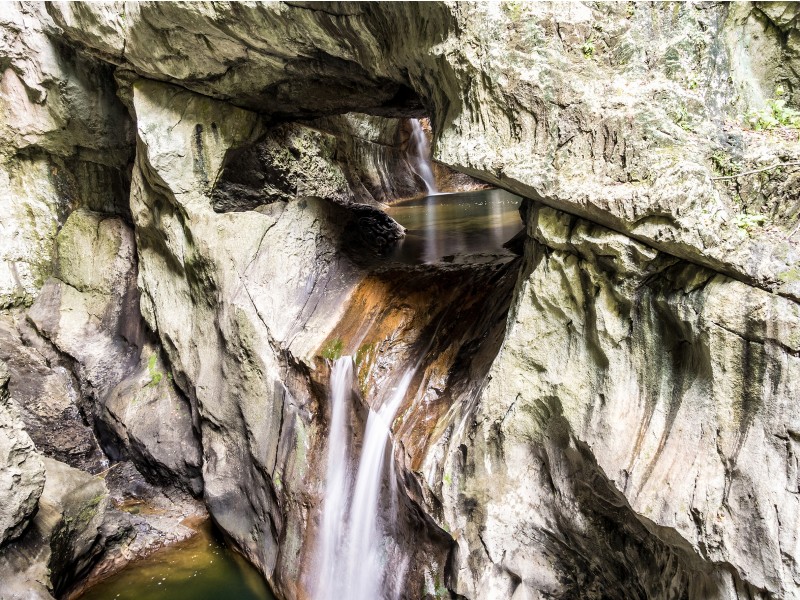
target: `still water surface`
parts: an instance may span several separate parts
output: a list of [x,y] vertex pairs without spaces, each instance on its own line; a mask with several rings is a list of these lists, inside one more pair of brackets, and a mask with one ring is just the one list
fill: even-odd
[[91,588],[80,600],[275,600],[264,580],[252,565],[228,547],[211,532],[211,526],[207,523],[199,527],[199,533],[189,540],[160,551],[143,560],[135,562],[117,574]]
[[393,259],[414,264],[439,262],[446,256],[465,254],[474,254],[500,251],[505,243],[524,227],[519,214],[520,197],[500,189],[489,189],[476,191],[434,195],[399,203],[390,207],[387,212],[397,221],[407,229],[406,236],[398,245],[391,255]]

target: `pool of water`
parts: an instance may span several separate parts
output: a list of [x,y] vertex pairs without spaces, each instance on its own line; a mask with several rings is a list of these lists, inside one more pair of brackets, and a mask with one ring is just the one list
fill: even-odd
[[94,586],[81,596],[81,600],[275,600],[259,572],[242,557],[224,544],[212,531],[209,522],[198,527],[198,534],[189,540],[157,552],[143,560],[133,563],[115,575]]
[[454,255],[488,253],[502,251],[502,246],[522,229],[523,224],[518,211],[521,201],[520,197],[500,189],[490,189],[463,193],[440,194],[402,202],[391,206],[387,212],[397,221],[407,229],[406,236],[396,247],[391,255],[393,259],[414,264],[439,262],[445,257]]

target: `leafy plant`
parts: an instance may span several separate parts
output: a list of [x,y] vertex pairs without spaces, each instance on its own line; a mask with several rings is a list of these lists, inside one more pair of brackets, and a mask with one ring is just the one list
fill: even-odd
[[765,224],[767,220],[767,216],[760,214],[755,214],[741,213],[735,217],[734,221],[737,226],[749,233],[753,229],[761,226]]
[[336,338],[329,341],[325,347],[322,352],[322,357],[331,360],[336,360],[341,357],[342,352],[343,348],[343,342],[341,338]]
[[800,111],[787,106],[786,100],[781,97],[784,92],[782,87],[777,87],[776,92],[777,98],[767,100],[767,106],[760,110],[747,113],[746,120],[752,127],[755,131],[774,129],[780,127],[789,127],[800,129]]
[[523,3],[519,0],[510,0],[502,5],[508,14],[511,20],[515,23],[519,21],[522,15],[523,7]]
[[685,105],[681,104],[677,109],[674,118],[674,122],[686,131],[693,131],[694,129],[691,123],[691,118],[687,109]]
[[728,153],[722,150],[716,150],[711,154],[710,159],[716,172],[723,176],[729,177],[738,174],[741,170],[741,166],[733,161],[733,157]]
[[158,385],[163,377],[163,373],[162,373],[156,369],[157,354],[152,354],[148,360],[148,370],[151,380],[148,384],[148,386],[155,387]]
[[594,40],[593,36],[586,40],[581,47],[582,52],[585,58],[590,59],[594,58],[596,51]]

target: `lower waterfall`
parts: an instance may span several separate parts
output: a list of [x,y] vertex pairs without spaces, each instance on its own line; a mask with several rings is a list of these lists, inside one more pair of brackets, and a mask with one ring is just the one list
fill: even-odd
[[351,357],[343,356],[334,363],[331,374],[331,415],[326,465],[325,491],[320,538],[318,543],[319,563],[320,567],[318,584],[314,592],[314,599],[319,600],[330,597],[330,592],[338,587],[340,579],[337,575],[339,552],[344,538],[346,513],[351,477],[348,460],[349,434],[348,424],[349,404],[353,374],[353,362]]
[[[348,423],[353,382],[353,359],[348,355],[335,360],[331,373],[331,417],[327,453],[327,469],[320,539],[318,543],[319,577],[313,593],[314,599],[347,598],[351,600],[374,600],[380,598],[391,600],[397,594],[384,591],[395,587],[386,579],[385,567],[391,542],[380,522],[381,509],[388,505],[390,518],[397,498],[382,498],[381,493],[384,481],[387,450],[392,448],[391,425],[413,378],[414,370],[409,369],[377,410],[370,409],[357,471],[355,479],[349,465],[350,438]],[[395,581],[402,581],[402,568],[390,574]],[[392,480],[388,488],[391,494],[396,494],[396,483]],[[394,467],[390,463],[389,476],[394,477]]]

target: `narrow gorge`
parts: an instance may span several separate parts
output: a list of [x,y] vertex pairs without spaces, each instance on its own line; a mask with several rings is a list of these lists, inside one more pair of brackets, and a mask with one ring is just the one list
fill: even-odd
[[466,600],[800,600],[800,5],[789,2],[103,2],[0,3],[0,600],[66,599],[406,600],[444,598]]

